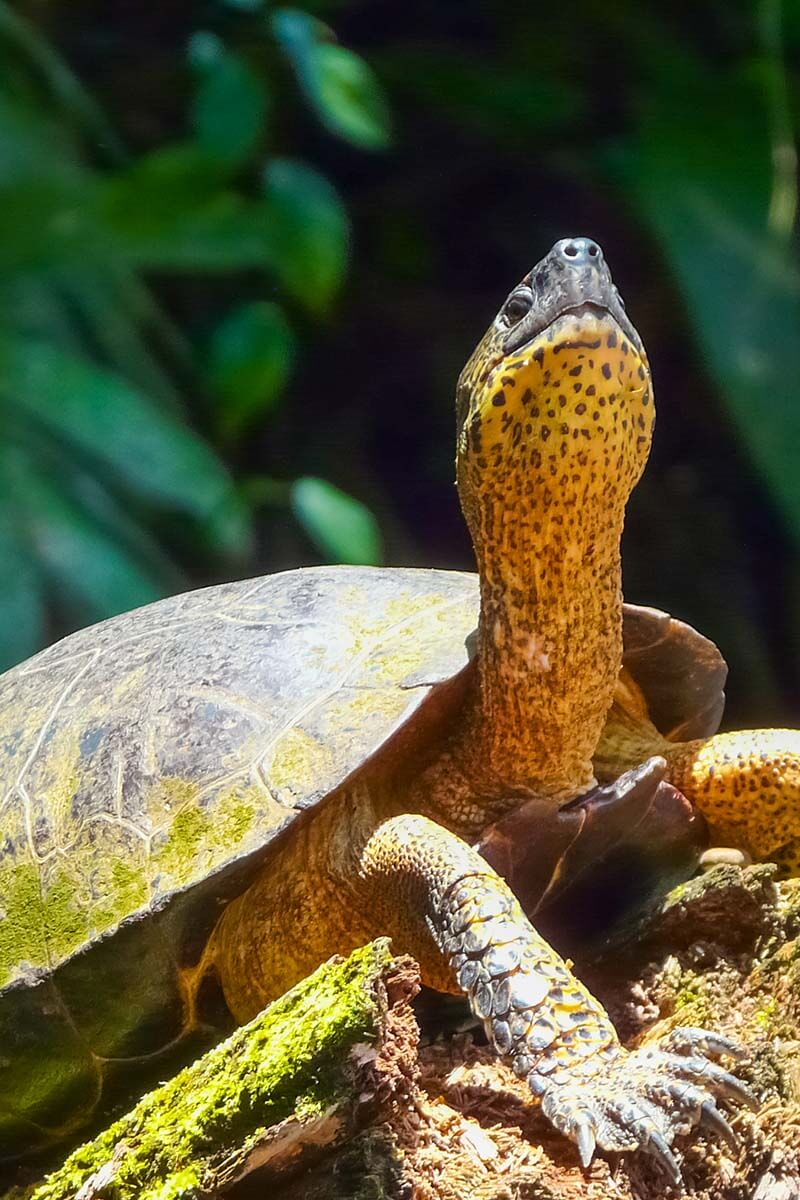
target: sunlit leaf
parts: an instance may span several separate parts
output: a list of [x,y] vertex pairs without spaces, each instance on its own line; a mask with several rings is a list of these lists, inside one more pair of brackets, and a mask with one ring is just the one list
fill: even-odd
[[292,485],[291,502],[294,513],[310,538],[329,561],[373,565],[381,561],[381,539],[376,519],[366,506],[326,481],[313,477],[302,477]]
[[364,60],[343,47],[322,42],[316,49],[316,91],[318,108],[327,127],[357,145],[372,148],[380,148],[388,145],[390,138],[388,108],[374,72]]
[[292,63],[301,87],[323,123],[330,130],[357,145],[370,148],[379,148],[387,145],[390,138],[388,108],[380,85],[370,66],[355,53],[332,42],[332,32],[321,22],[300,10],[284,8],[274,11],[271,24],[274,34]]
[[222,553],[243,554],[248,544],[249,528],[226,470],[200,438],[161,407],[154,405],[121,377],[43,342],[21,338],[0,342],[0,391],[13,398],[16,408],[75,451],[89,458],[121,487],[148,504],[181,513],[199,523]]
[[192,40],[189,51],[198,79],[192,106],[192,124],[196,143],[205,153],[236,165],[246,162],[253,155],[262,137],[267,105],[267,94],[263,79],[253,70],[242,56],[228,49],[212,35],[196,34]]
[[276,303],[258,302],[241,306],[229,314],[215,332],[211,340],[208,362],[209,380],[219,399],[218,426],[225,436],[237,435],[250,423],[267,413],[277,402],[293,365],[295,350],[294,336],[282,310]]
[[306,164],[287,159],[272,159],[264,171],[264,189],[273,241],[276,271],[287,290],[312,311],[324,311],[341,282],[346,262],[349,228],[345,211],[337,192],[325,178]]

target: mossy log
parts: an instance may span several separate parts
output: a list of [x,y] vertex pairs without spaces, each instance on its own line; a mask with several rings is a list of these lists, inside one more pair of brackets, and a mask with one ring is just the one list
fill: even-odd
[[384,1120],[412,1086],[416,1063],[416,1027],[408,1002],[418,986],[416,968],[409,960],[392,960],[387,940],[381,939],[356,952],[347,961],[331,960],[244,1027],[164,1085],[146,1095],[133,1110],[92,1141],[75,1151],[62,1166],[26,1195],[32,1200],[193,1200],[230,1194],[247,1178],[286,1178],[352,1137],[363,1126]]
[[[423,1014],[423,1029],[442,1032],[417,1049],[416,1026],[408,1001],[417,984],[413,963],[392,960],[386,941],[377,941],[343,962],[330,962],[233,1037],[143,1100],[130,1114],[76,1153],[24,1200],[198,1200],[216,1196],[241,1200],[386,1200],[573,1200],[614,1195],[619,1200],[654,1200],[664,1194],[664,1178],[644,1155],[628,1157],[616,1168],[600,1157],[583,1173],[573,1146],[551,1128],[523,1085],[472,1030],[455,1034],[443,1022],[441,998]],[[674,890],[662,908],[582,972],[609,1010],[627,1045],[663,1038],[675,1025],[699,1025],[725,1033],[744,1045],[749,1057],[736,1068],[763,1098],[758,1114],[734,1106],[729,1113],[739,1138],[738,1152],[693,1130],[676,1143],[688,1192],[699,1200],[793,1200],[800,1195],[800,880],[775,886],[773,867],[721,867]]]

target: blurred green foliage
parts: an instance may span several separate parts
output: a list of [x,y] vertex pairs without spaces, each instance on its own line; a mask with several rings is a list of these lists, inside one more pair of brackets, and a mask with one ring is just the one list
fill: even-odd
[[797,139],[800,9],[779,0],[680,0],[669,6],[585,0],[543,11],[524,0],[471,0],[434,6],[414,0],[310,0],[302,11],[255,0],[167,0],[157,13],[116,0],[10,5],[0,2],[0,658],[8,664],[63,630],[192,583],[322,559],[469,566],[470,554],[452,486],[452,389],[461,364],[507,290],[556,237],[585,232],[600,239],[651,354],[659,403],[659,428],[651,465],[631,507],[625,550],[628,595],[677,610],[717,638],[733,665],[733,715],[741,720],[797,720],[800,691],[800,471],[800,262],[797,238]]
[[[180,564],[187,554],[242,567],[252,554],[251,515],[222,460],[189,424],[194,386],[207,397],[212,413],[208,431],[224,447],[269,413],[286,385],[297,348],[292,320],[279,300],[232,303],[222,312],[205,348],[194,345],[165,313],[145,277],[258,271],[265,290],[276,280],[301,310],[324,314],[342,282],[349,226],[336,190],[311,165],[269,153],[269,122],[275,104],[268,81],[275,46],[284,49],[303,92],[328,130],[361,146],[385,144],[386,104],[368,65],[333,42],[326,26],[299,10],[276,10],[267,17],[252,59],[209,28],[192,32],[185,52],[191,73],[186,134],[135,154],[126,152],[106,115],[43,34],[5,3],[0,3],[0,394],[4,414],[0,459],[0,665],[35,651],[46,635],[49,608],[58,620],[94,620],[152,599],[183,582]],[[321,480],[300,480],[285,503],[324,554],[373,562],[380,553],[372,518],[354,501]]]

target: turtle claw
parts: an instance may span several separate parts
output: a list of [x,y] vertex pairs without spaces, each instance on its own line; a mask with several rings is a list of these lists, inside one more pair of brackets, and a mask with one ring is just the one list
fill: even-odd
[[590,1166],[596,1147],[596,1137],[594,1123],[588,1116],[583,1116],[575,1126],[574,1134],[582,1166],[586,1169]]
[[735,1153],[739,1148],[739,1143],[733,1129],[711,1100],[706,1100],[701,1104],[699,1122],[700,1126],[714,1134],[721,1140]]
[[741,1060],[747,1056],[747,1051],[736,1042],[722,1035],[695,1027],[677,1027],[670,1032],[664,1043],[664,1048],[675,1053],[690,1054],[710,1054],[716,1057],[724,1055],[736,1060]]
[[734,1075],[704,1057],[696,1056],[690,1058],[671,1054],[673,1075],[681,1079],[685,1079],[709,1088],[724,1098],[734,1100],[754,1111],[759,1107],[759,1100],[750,1089]]
[[658,1132],[654,1130],[650,1134],[647,1140],[642,1146],[642,1150],[655,1160],[676,1188],[681,1187],[683,1181],[680,1167],[665,1138]]
[[757,1107],[756,1097],[739,1079],[705,1055],[741,1056],[739,1048],[725,1037],[692,1028],[674,1031],[662,1046],[644,1046],[629,1052],[621,1046],[604,1010],[570,973],[551,948],[534,933],[513,894],[486,869],[461,877],[444,895],[436,936],[458,983],[469,998],[473,1013],[482,1021],[495,1048],[540,1101],[544,1117],[575,1143],[584,1168],[589,1167],[596,1149],[612,1152],[643,1152],[655,1159],[674,1187],[681,1187],[680,1165],[671,1147],[675,1138],[701,1125],[734,1146],[732,1130],[716,1108],[717,1097]]
[[[700,1054],[697,1047],[707,1043],[710,1053],[729,1053],[727,1039],[691,1030],[692,1036],[667,1041],[668,1049],[652,1046],[628,1052],[614,1044],[597,1056],[596,1072],[588,1074],[589,1060],[573,1071],[567,1065],[543,1077],[530,1072],[542,1101],[542,1110],[556,1127],[576,1142],[583,1167],[588,1166],[595,1148],[612,1152],[639,1150],[655,1160],[674,1188],[682,1187],[680,1164],[671,1146],[675,1137],[699,1127],[717,1137],[735,1152],[739,1146],[733,1129],[717,1107],[717,1098],[753,1105],[757,1100],[739,1079]],[[691,1057],[673,1052],[676,1041],[695,1051]]]

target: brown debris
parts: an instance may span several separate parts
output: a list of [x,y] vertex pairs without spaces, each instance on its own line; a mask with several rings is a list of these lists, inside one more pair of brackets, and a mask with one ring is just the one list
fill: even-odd
[[[348,1048],[355,1102],[344,1140],[326,1148],[314,1143],[313,1123],[277,1126],[259,1144],[272,1156],[268,1170],[255,1172],[225,1193],[238,1200],[594,1200],[651,1200],[675,1196],[651,1161],[641,1155],[595,1160],[588,1172],[582,1171],[574,1147],[550,1127],[524,1085],[497,1059],[477,1028],[418,1044],[419,1030],[410,1004],[419,983],[415,964],[407,958],[388,962],[373,983],[380,1026],[372,1043]],[[733,1068],[763,1099],[757,1114],[732,1106],[726,1111],[740,1141],[736,1152],[695,1132],[676,1143],[687,1195],[695,1200],[800,1200],[800,880],[775,885],[769,868],[722,865],[675,891],[652,922],[582,974],[613,1016],[627,1045],[659,1039],[677,1026],[703,1026],[736,1039],[749,1055]],[[87,1198],[113,1196],[114,1180],[91,1180]],[[307,1153],[295,1154],[297,1137]]]
[[[629,1044],[657,1039],[678,1025],[700,1025],[725,1033],[747,1047],[750,1056],[734,1068],[765,1098],[758,1114],[730,1107],[727,1113],[741,1143],[737,1153],[695,1132],[677,1142],[687,1194],[695,1200],[798,1200],[800,1196],[800,881],[775,886],[769,868],[723,865],[676,891],[647,930],[639,929],[637,939],[592,968],[591,985],[614,1015]],[[524,1087],[474,1032],[439,1039],[420,1048],[417,1093],[382,1130],[385,1163],[392,1161],[394,1174],[383,1176],[380,1191],[339,1190],[335,1165],[328,1170],[327,1185],[292,1193],[292,1200],[323,1200],[378,1195],[407,1200],[655,1200],[671,1193],[655,1166],[643,1156],[622,1157],[613,1163],[599,1157],[585,1173],[572,1146],[549,1126]]]

